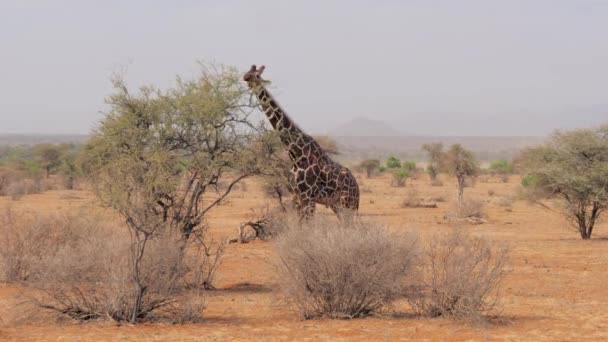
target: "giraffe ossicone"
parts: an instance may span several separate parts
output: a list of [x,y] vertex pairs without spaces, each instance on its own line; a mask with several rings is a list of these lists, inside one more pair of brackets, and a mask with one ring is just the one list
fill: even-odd
[[294,193],[294,200],[300,217],[311,217],[315,211],[316,204],[326,205],[334,211],[339,218],[349,217],[358,211],[360,194],[357,182],[351,171],[332,159],[322,149],[317,141],[298,127],[282,108],[266,88],[267,81],[261,78],[265,66],[257,67],[253,64],[243,78],[252,92],[257,98],[261,108],[268,118],[273,128],[278,131],[282,142],[286,147],[292,165],[290,183]]

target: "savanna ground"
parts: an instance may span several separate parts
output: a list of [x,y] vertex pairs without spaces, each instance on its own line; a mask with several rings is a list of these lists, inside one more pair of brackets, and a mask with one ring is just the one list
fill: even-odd
[[[477,235],[484,235],[496,242],[509,244],[510,252],[506,275],[501,285],[501,310],[484,325],[440,319],[414,317],[405,301],[384,314],[376,317],[348,320],[304,320],[278,300],[274,274],[272,241],[255,241],[245,244],[229,244],[214,285],[219,289],[207,293],[204,323],[182,325],[162,324],[120,325],[110,322],[74,323],[58,321],[33,314],[37,310],[23,300],[28,294],[24,288],[12,285],[0,285],[0,339],[21,341],[34,340],[153,340],[162,341],[219,340],[527,340],[564,340],[571,341],[608,339],[608,255],[608,225],[602,221],[590,241],[582,241],[578,234],[569,229],[566,222],[559,214],[547,211],[523,201],[510,202],[519,181],[515,175],[507,184],[498,181],[480,182],[465,190],[465,196],[487,200],[488,223],[464,227]],[[389,225],[393,229],[418,231],[421,240],[437,232],[455,229],[444,218],[444,214],[455,200],[455,182],[443,175],[444,187],[432,187],[426,178],[412,181],[404,188],[390,187],[390,174],[368,179],[358,174],[362,190],[360,215]],[[248,180],[246,188],[240,188],[223,204],[210,213],[210,234],[217,239],[236,237],[238,224],[253,217],[251,211],[273,201],[265,196],[253,180]],[[43,194],[25,196],[16,202],[0,196],[0,208],[11,206],[17,210],[25,209],[52,212],[80,206],[94,200],[93,194],[83,191],[50,191]],[[403,208],[401,203],[413,185],[425,199],[445,198],[446,202],[438,202],[439,208]],[[329,211],[319,207],[319,214],[328,215]]]

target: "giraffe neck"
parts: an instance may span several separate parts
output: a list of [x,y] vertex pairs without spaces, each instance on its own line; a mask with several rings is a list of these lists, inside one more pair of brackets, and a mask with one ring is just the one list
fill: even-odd
[[271,124],[275,130],[281,133],[282,139],[286,139],[290,141],[283,141],[286,143],[290,143],[305,134],[281,107],[269,91],[263,86],[258,86],[254,91],[260,103],[262,109],[268,118]]
[[295,122],[291,119],[265,87],[260,86],[253,89],[260,103],[262,109],[265,113],[274,129],[278,132],[282,143],[287,147],[287,151],[291,160],[295,162],[301,160],[302,157],[309,157],[314,156],[318,158],[324,154],[319,145],[313,138],[302,131]]

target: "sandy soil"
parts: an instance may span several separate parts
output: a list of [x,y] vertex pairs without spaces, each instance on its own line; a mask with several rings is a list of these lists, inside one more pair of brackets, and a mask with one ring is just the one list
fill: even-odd
[[[107,321],[82,324],[60,323],[50,320],[31,322],[23,318],[20,302],[25,289],[12,285],[0,284],[0,340],[31,341],[110,341],[115,340],[138,341],[301,340],[374,340],[428,340],[432,341],[491,340],[563,341],[608,340],[608,227],[606,223],[600,223],[592,241],[582,241],[576,233],[568,229],[565,221],[558,215],[520,201],[507,208],[498,204],[513,193],[519,180],[513,179],[508,183],[479,183],[465,191],[465,196],[473,196],[488,201],[489,223],[466,227],[476,234],[485,235],[498,242],[508,244],[511,250],[507,275],[502,285],[502,310],[492,323],[482,326],[445,320],[412,317],[405,304],[395,306],[395,312],[378,317],[350,320],[303,320],[278,302],[272,264],[273,256],[272,242],[256,241],[246,244],[230,244],[216,282],[219,290],[209,293],[205,322],[199,324],[177,325],[164,324],[118,325]],[[361,215],[389,224],[394,229],[414,229],[423,236],[452,228],[442,219],[455,194],[455,184],[447,179],[443,187],[431,187],[426,179],[415,181],[406,188],[391,188],[388,176],[371,179],[359,175],[362,185]],[[214,236],[234,237],[239,223],[250,217],[252,208],[258,208],[268,201],[253,182],[248,181],[247,191],[238,190],[228,202],[212,212],[211,225]],[[51,191],[44,194],[28,196],[14,202],[0,197],[0,207],[10,206],[43,211],[52,211],[80,206],[93,198],[88,192]],[[425,197],[443,196],[447,201],[439,203],[438,209],[410,209],[401,207],[402,200],[412,185]],[[493,190],[496,194],[489,197],[488,190]]]

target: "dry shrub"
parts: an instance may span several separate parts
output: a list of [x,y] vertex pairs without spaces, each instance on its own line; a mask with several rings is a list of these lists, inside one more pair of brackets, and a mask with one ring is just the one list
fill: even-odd
[[407,208],[417,208],[421,206],[423,202],[423,201],[418,190],[414,188],[410,188],[407,192],[404,200],[402,203],[402,207]]
[[433,179],[435,180],[431,180],[431,186],[438,187],[442,187],[444,184],[441,180],[437,179]]
[[492,189],[491,189],[487,191],[488,195],[488,196],[492,197],[492,196],[496,195],[496,192]]
[[49,214],[42,214],[31,212],[19,213],[8,207],[0,216],[0,280],[7,282],[22,282],[38,280],[45,269],[44,263],[62,253],[64,249],[75,243],[78,243],[84,229],[90,228],[94,231],[97,223],[93,221],[87,221],[87,217],[82,215],[69,215],[57,213]]
[[481,219],[487,217],[486,210],[486,206],[484,201],[478,199],[470,198],[465,198],[462,203],[457,209],[458,217],[463,218],[477,218]]
[[[126,227],[114,223],[113,218],[83,210],[77,212],[51,215],[38,213],[17,216],[12,210],[2,216],[0,244],[0,270],[5,281],[19,281],[40,291],[41,295],[37,296],[36,303],[42,307],[79,321],[103,318],[134,322],[160,319],[178,322],[199,321],[205,304],[199,299],[202,286],[193,285],[188,280],[194,277],[202,284],[210,284],[222,253],[209,247],[204,253],[195,253],[189,258],[181,235],[166,231],[148,240],[140,265],[135,269],[134,250],[135,246]],[[144,286],[143,296],[138,298],[136,288],[140,285]],[[202,242],[190,241],[194,244],[206,243],[203,238]],[[207,270],[197,278],[199,270]]]
[[425,260],[421,273],[421,292],[414,296],[410,296],[409,301],[415,312],[433,317],[442,316],[452,318],[478,321],[497,308],[498,292],[498,285],[503,276],[507,253],[507,249],[503,247],[497,248],[491,245],[488,240],[471,236],[459,228],[444,236],[432,238],[426,250]]
[[304,318],[326,317],[337,318],[352,318],[365,316],[375,312],[391,304],[400,295],[400,287],[407,276],[415,255],[415,237],[411,235],[396,235],[379,225],[356,220],[349,224],[340,224],[328,219],[316,218],[301,226],[292,225],[278,237],[276,247],[278,258],[279,281],[287,302],[295,307]]
[[508,183],[510,179],[509,175],[507,174],[503,174],[499,176],[500,181],[504,183]]

